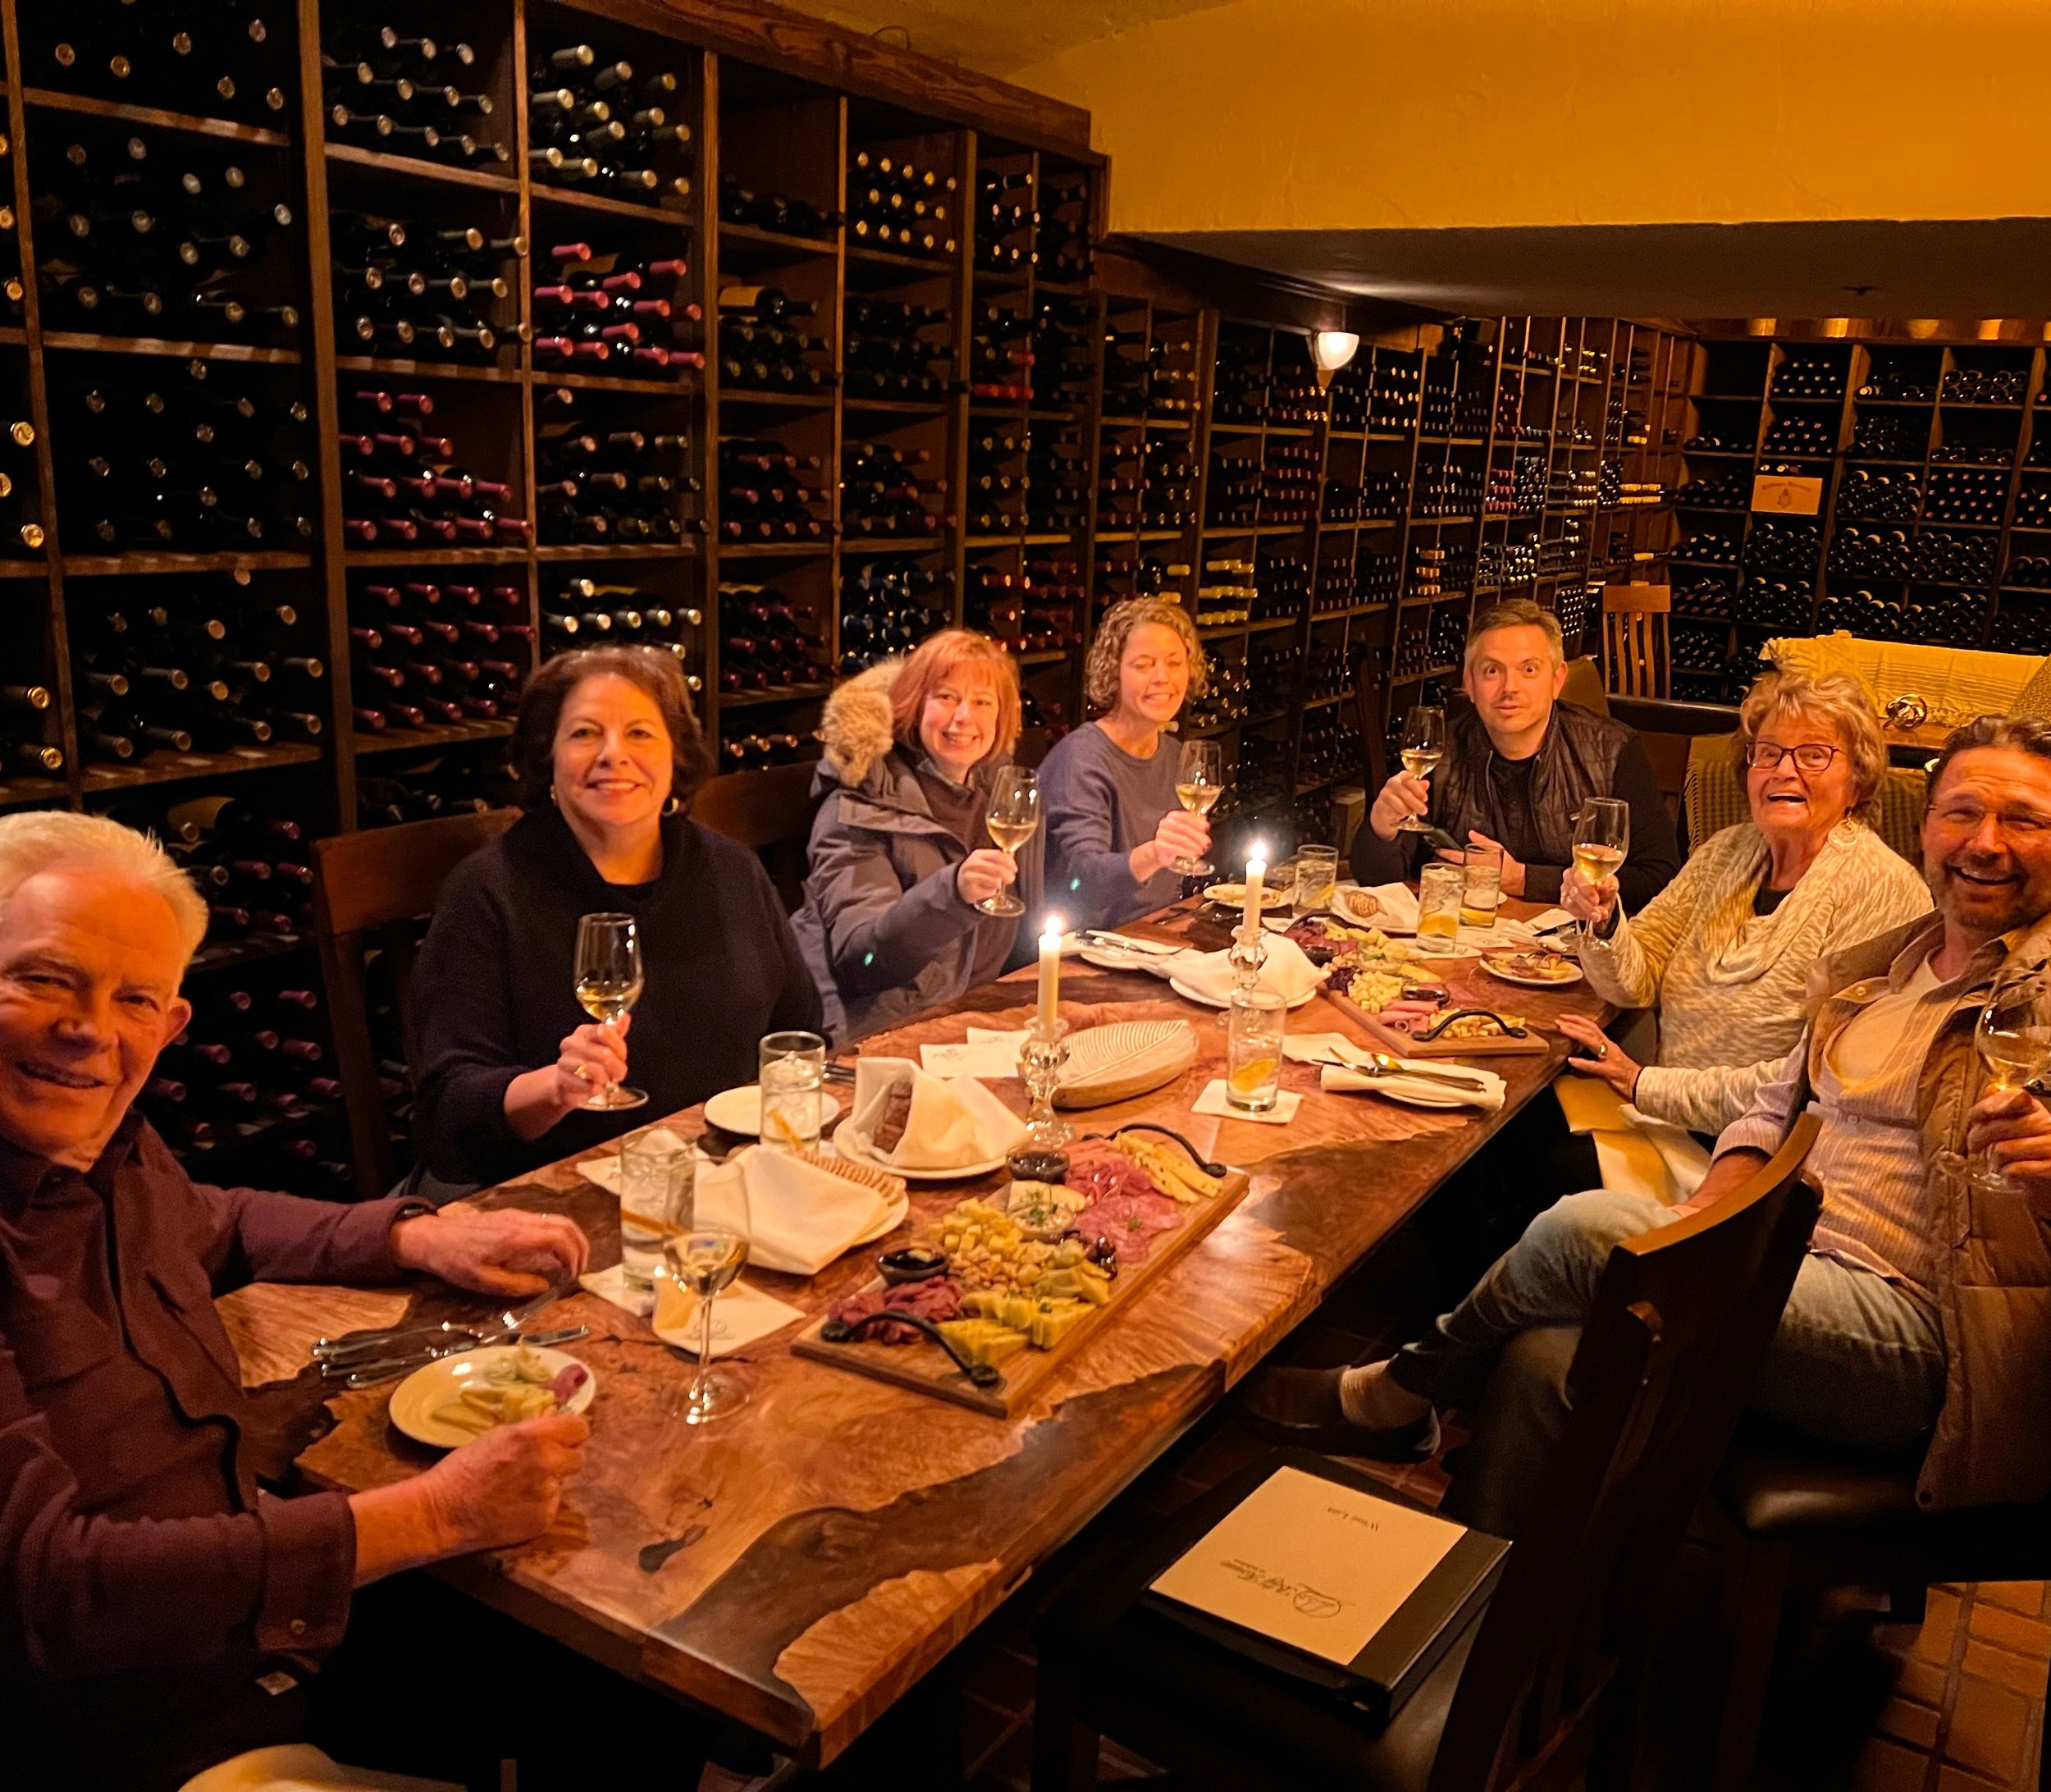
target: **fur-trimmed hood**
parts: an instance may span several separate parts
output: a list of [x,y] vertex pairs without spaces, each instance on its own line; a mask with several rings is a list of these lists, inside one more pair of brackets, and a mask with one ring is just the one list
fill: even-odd
[[823,766],[846,787],[856,789],[866,782],[871,769],[893,746],[891,692],[903,660],[893,658],[878,662],[834,688],[825,703],[819,733],[824,745]]

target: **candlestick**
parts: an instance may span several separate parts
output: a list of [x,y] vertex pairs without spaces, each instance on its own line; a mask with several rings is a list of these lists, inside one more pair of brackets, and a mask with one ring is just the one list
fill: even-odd
[[1048,916],[1039,943],[1038,999],[1038,1025],[1042,1031],[1051,1031],[1057,1017],[1059,966],[1063,928],[1060,917]]
[[1249,935],[1257,935],[1259,930],[1263,889],[1267,867],[1263,849],[1258,845],[1245,866],[1245,900],[1241,930]]

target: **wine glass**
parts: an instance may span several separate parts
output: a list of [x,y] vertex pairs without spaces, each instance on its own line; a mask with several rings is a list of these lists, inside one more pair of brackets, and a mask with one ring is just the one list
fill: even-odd
[[[2051,1067],[2051,1019],[2044,1013],[2045,981],[2040,974],[2032,973],[1997,985],[1980,1013],[1975,1031],[1975,1046],[1989,1071],[1987,1093],[2026,1086]],[[1975,1186],[1992,1193],[2017,1193],[2017,1186],[2000,1164],[1991,1145],[1970,1173]]]
[[[1437,705],[1416,705],[1407,710],[1399,753],[1405,770],[1419,779],[1427,779],[1441,760],[1447,747],[1445,709]],[[1397,825],[1399,831],[1423,833],[1429,831],[1431,824],[1423,817],[1406,816]]]
[[[995,846],[1013,853],[1030,839],[1040,824],[1039,792],[1036,773],[1031,769],[1008,765],[998,769],[993,780],[984,826]],[[1018,916],[1025,913],[1025,905],[1007,890],[1000,890],[974,906],[979,912],[995,916]]]
[[[1576,821],[1573,846],[1574,868],[1592,887],[1614,875],[1627,857],[1631,834],[1628,802],[1616,798],[1592,798],[1586,800]],[[1582,929],[1562,930],[1561,944],[1578,944],[1583,936]]]
[[668,1272],[678,1285],[698,1298],[699,1337],[697,1368],[687,1392],[682,1416],[686,1424],[702,1424],[738,1410],[749,1402],[751,1392],[740,1377],[711,1368],[715,1300],[736,1278],[747,1259],[750,1243],[744,1235],[719,1227],[694,1225],[665,1240],[663,1249]]
[[[1223,793],[1222,750],[1217,740],[1187,740],[1181,744],[1176,787],[1178,801],[1185,811],[1206,816]],[[1171,862],[1171,868],[1183,876],[1208,875],[1216,868],[1208,862],[1179,857]]]
[[[580,917],[575,952],[575,994],[578,1003],[594,1020],[610,1025],[633,1008],[644,987],[644,971],[637,922],[632,915],[601,912]],[[582,1105],[588,1110],[609,1111],[626,1110],[646,1104],[646,1093],[610,1081]]]

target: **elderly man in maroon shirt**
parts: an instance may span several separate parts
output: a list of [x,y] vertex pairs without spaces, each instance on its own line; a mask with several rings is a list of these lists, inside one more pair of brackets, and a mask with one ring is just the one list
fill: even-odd
[[18,1786],[165,1786],[257,1742],[270,1742],[257,1685],[278,1652],[322,1651],[342,1639],[354,1587],[447,1556],[524,1542],[549,1526],[588,1433],[583,1419],[561,1415],[496,1429],[413,1479],[371,1492],[281,1499],[259,1493],[240,1447],[242,1401],[235,1358],[211,1301],[251,1280],[386,1282],[423,1271],[464,1287],[518,1298],[582,1270],[587,1241],[566,1218],[517,1213],[427,1212],[394,1200],[352,1207],[194,1184],[131,1104],[161,1049],[186,1023],[179,982],[206,926],[204,905],[155,843],[99,816],[37,812],[0,818],[0,1666],[7,1709],[0,1779]]

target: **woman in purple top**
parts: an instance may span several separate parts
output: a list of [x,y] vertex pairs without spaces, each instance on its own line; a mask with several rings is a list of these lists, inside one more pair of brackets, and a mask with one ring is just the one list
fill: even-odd
[[1182,880],[1170,862],[1201,857],[1210,843],[1208,821],[1181,808],[1176,792],[1180,752],[1177,740],[1165,737],[1187,697],[1203,693],[1207,677],[1204,656],[1188,613],[1167,598],[1144,597],[1121,601],[1105,614],[1091,647],[1085,669],[1085,701],[1098,719],[1063,738],[1050,750],[1039,771],[1048,839],[1047,892],[1071,926],[1113,926],[1173,902],[1182,894]]

